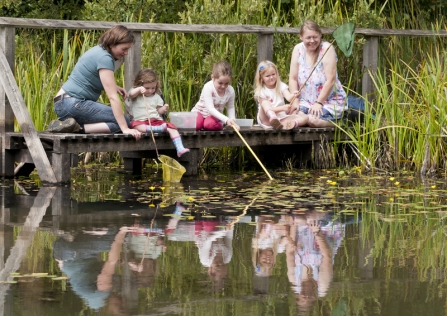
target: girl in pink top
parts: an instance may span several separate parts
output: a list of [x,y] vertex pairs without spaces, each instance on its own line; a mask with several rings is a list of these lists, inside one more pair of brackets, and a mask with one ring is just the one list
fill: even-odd
[[[198,113],[196,126],[196,130],[218,131],[223,129],[224,125],[234,125],[239,131],[239,127],[235,122],[235,109],[234,105],[235,93],[233,87],[229,85],[232,78],[232,67],[227,61],[220,61],[213,66],[212,77],[211,75],[212,80],[206,83],[203,88],[201,94],[200,99],[191,111]],[[223,111],[226,106],[228,116],[224,115]]]

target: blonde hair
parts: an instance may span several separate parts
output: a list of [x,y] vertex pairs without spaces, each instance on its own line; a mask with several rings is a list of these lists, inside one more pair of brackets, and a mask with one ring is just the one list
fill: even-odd
[[[320,27],[317,23],[312,20],[306,20],[302,25],[300,29],[300,36],[304,36],[303,35],[306,30],[318,32],[321,38],[322,34],[322,32]],[[314,66],[318,59],[318,53],[314,58],[312,63]],[[320,44],[321,46],[321,41]]]
[[214,79],[218,79],[221,76],[227,76],[231,78],[233,74],[231,65],[226,61],[224,60],[214,64],[212,72],[212,75]]
[[275,86],[276,94],[281,96],[281,92],[280,87],[281,81],[278,69],[276,65],[273,62],[266,60],[260,62],[256,70],[256,72],[254,82],[254,97],[256,102],[259,102],[259,96],[263,87],[264,87],[264,84],[262,80],[262,76],[265,72],[271,68],[274,68],[276,72],[277,78],[276,84]]
[[133,87],[135,88],[141,86],[142,86],[146,83],[151,83],[156,82],[156,84],[155,91],[160,94],[161,90],[161,85],[158,79],[158,77],[155,71],[151,68],[146,68],[141,70],[140,70],[134,80]]
[[303,35],[306,29],[311,31],[315,31],[322,35],[322,31],[320,27],[317,23],[312,20],[306,20],[302,25],[300,29],[300,35]]
[[[278,242],[279,241],[275,240],[271,248],[265,248],[261,249],[259,246],[259,238],[252,238],[252,260],[253,266],[255,270],[255,274],[259,276],[271,276],[276,263],[277,252],[278,246]],[[271,267],[265,264],[260,262],[260,255],[265,251],[272,251],[272,260]]]

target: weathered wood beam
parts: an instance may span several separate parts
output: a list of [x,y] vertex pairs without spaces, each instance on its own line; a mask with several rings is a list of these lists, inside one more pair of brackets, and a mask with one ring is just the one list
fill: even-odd
[[[7,132],[14,132],[14,114],[8,99],[7,100],[5,90],[1,84],[0,87],[0,140],[1,144],[0,161],[0,176],[11,177],[14,175],[14,162],[13,155],[4,149],[7,145],[7,141],[5,137]],[[13,73],[15,61],[15,27],[0,27],[0,49],[4,52],[9,70]]]
[[257,64],[264,60],[268,60],[272,61],[273,59],[273,34],[258,34],[257,51]]
[[[15,116],[20,126],[34,162],[40,177],[43,183],[57,183],[57,180],[39,137],[27,108],[16,82],[12,71],[3,50],[0,50],[0,81],[12,107]],[[12,173],[14,172],[14,167]]]
[[[175,24],[153,23],[106,22],[92,21],[59,20],[49,19],[32,19],[20,18],[0,17],[0,25],[22,28],[55,29],[70,29],[77,30],[81,29],[88,30],[106,30],[118,24],[124,25],[134,31],[170,32],[189,33],[206,33],[247,34],[256,34],[260,33],[271,34],[277,33],[288,34],[299,34],[300,29],[291,27],[271,27],[256,25],[228,25],[206,24]],[[447,31],[443,30],[413,30],[383,29],[356,28],[355,33],[370,36],[432,36],[447,37]],[[335,28],[330,28],[322,27],[323,34],[331,34]]]
[[363,67],[364,73],[362,79],[362,95],[367,98],[370,102],[374,97],[373,93],[375,92],[374,79],[377,73],[378,61],[378,48],[379,50],[378,37],[367,37],[367,40],[363,48]]
[[133,46],[129,51],[129,54],[125,58],[124,67],[125,67],[124,71],[125,87],[126,91],[128,91],[132,88],[134,79],[137,74],[142,68],[141,62],[142,58],[141,49],[141,43],[142,33],[134,30],[133,34],[135,38],[135,42]]

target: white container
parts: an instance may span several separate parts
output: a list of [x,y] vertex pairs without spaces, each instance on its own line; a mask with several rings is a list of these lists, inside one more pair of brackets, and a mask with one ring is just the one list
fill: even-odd
[[196,129],[197,112],[170,112],[169,116],[170,118],[170,122],[176,126],[179,130],[191,130],[195,131]]
[[241,130],[246,129],[251,129],[253,125],[253,119],[235,119],[236,124],[240,127]]

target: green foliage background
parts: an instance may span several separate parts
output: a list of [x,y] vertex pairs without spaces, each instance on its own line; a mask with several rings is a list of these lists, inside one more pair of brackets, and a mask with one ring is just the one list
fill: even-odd
[[[72,19],[99,21],[171,23],[194,24],[247,24],[284,27],[299,27],[304,20],[312,19],[325,27],[334,27],[352,20],[358,28],[382,28],[446,30],[444,16],[447,12],[447,4],[440,0],[410,0],[403,3],[399,0],[313,0],[309,1],[275,0],[194,0],[190,1],[168,0],[162,1],[148,0],[138,1],[134,0],[56,1],[49,2],[1,0],[0,15],[15,17]],[[348,146],[352,147],[358,163],[370,168],[375,167],[390,169],[402,167],[419,169],[423,165],[427,144],[431,153],[430,164],[433,170],[445,164],[446,149],[443,142],[446,101],[445,42],[442,38],[382,37],[379,41],[379,73],[376,81],[377,99],[368,104],[366,122],[346,131],[349,137]],[[236,91],[236,111],[238,117],[255,118],[257,108],[252,97],[252,86],[256,65],[257,35],[241,34],[192,34],[145,32],[142,41],[142,67],[152,67],[160,74],[163,84],[163,91],[172,111],[189,111],[198,99],[204,83],[209,80],[212,64],[223,59],[228,60],[234,69],[233,86]],[[96,44],[100,32],[32,30],[25,29],[17,32],[16,66],[15,71],[19,86],[38,130],[43,130],[54,117],[52,98],[69,74],[76,61],[85,50]],[[339,52],[339,76],[349,93],[358,94],[361,90],[363,44],[366,39],[357,35],[353,56],[346,58]],[[274,62],[278,65],[282,80],[287,82],[291,51],[299,39],[296,35],[274,34]],[[123,85],[123,70],[116,75],[119,83]]]

